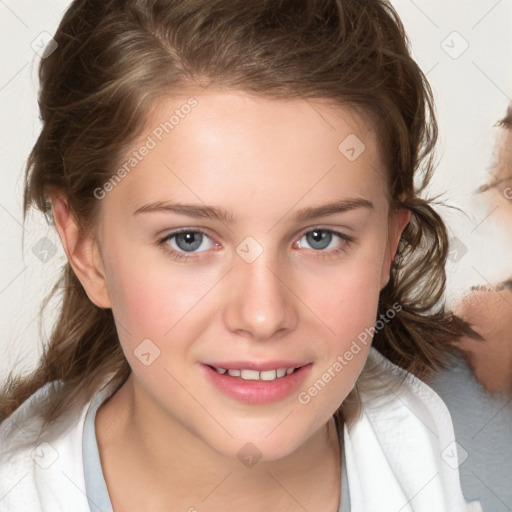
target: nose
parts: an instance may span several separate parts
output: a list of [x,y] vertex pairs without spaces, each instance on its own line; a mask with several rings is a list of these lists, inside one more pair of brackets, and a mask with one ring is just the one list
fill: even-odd
[[263,341],[280,337],[294,329],[298,323],[297,301],[290,284],[288,276],[267,258],[264,252],[255,262],[248,263],[240,259],[236,262],[235,267],[230,274],[230,281],[228,285],[231,291],[228,295],[229,298],[224,311],[224,319],[226,327],[232,332],[259,341]]

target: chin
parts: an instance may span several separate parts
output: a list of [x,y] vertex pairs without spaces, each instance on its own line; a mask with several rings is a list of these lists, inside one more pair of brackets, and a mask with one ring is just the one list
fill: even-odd
[[232,437],[224,436],[220,439],[205,440],[215,451],[224,456],[241,462],[249,467],[257,462],[270,462],[282,459],[294,453],[306,442],[310,435],[308,432],[301,431],[296,424],[289,423],[285,425],[286,421],[279,425],[280,419],[270,430],[266,423],[264,428],[255,429],[253,425],[243,430],[231,431]]

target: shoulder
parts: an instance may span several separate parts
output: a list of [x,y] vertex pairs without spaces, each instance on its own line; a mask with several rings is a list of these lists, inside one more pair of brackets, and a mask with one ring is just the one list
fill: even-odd
[[434,431],[447,434],[453,430],[451,419],[448,409],[441,397],[426,383],[403,369],[394,364],[372,347],[368,360],[373,376],[372,381],[368,387],[362,390],[361,400],[367,414],[386,414],[398,421],[416,418],[420,423]]
[[[450,512],[471,510],[464,500],[460,485],[456,445],[451,418],[446,406],[440,397],[427,384],[393,364],[372,347],[367,363],[373,376],[371,383],[360,391],[361,416],[349,426],[345,426],[345,442],[350,493],[354,498],[354,510],[383,510],[423,511],[436,510]],[[476,503],[473,510],[481,510]]]
[[55,381],[42,387],[30,397],[8,418],[0,424],[0,512],[6,512],[50,510],[60,511],[69,509],[69,503],[73,503],[77,512],[89,510],[85,493],[82,460],[82,442],[83,422],[89,403],[66,413],[47,431],[42,431],[42,421],[38,412],[47,405],[49,396],[59,388],[62,383]]

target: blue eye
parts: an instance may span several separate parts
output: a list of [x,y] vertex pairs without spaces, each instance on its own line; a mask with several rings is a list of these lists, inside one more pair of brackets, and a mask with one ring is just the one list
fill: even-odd
[[[178,231],[174,231],[158,241],[158,245],[162,246],[164,250],[175,260],[186,261],[192,258],[197,258],[196,254],[204,252],[213,247],[219,245],[212,241],[205,231],[197,228],[187,228]],[[307,244],[310,246],[316,257],[335,257],[344,252],[353,240],[352,238],[340,232],[329,229],[315,228],[302,233],[298,242],[299,249],[303,248],[302,239],[306,239]],[[208,240],[211,246],[204,248],[204,242]],[[203,250],[197,250],[203,247]]]
[[177,259],[184,258],[188,258],[187,253],[194,253],[202,246],[205,239],[211,240],[205,232],[197,229],[188,229],[186,230],[178,231],[171,233],[161,240],[158,243],[165,246],[164,249],[171,252],[171,254],[177,256]]
[[339,256],[346,251],[354,240],[353,238],[341,232],[330,229],[318,227],[320,228],[310,229],[302,233],[302,235],[298,242],[300,248],[302,248],[302,244],[301,240],[305,239],[307,243],[312,249],[315,255],[314,257],[325,258],[334,258]]
[[334,237],[339,236],[333,232],[328,230],[320,229],[316,229],[307,232],[303,235],[301,239],[306,238],[308,244],[315,250],[322,250],[327,249]]

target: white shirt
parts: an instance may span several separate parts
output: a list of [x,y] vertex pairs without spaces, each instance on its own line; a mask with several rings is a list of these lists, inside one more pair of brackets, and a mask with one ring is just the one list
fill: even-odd
[[[378,394],[361,392],[362,414],[350,427],[344,426],[344,448],[349,490],[351,512],[482,512],[478,502],[465,503],[460,486],[456,447],[451,419],[446,407],[438,395],[423,382],[394,365],[372,348],[368,360],[382,372],[382,386],[390,388]],[[90,512],[85,483],[82,444],[85,418],[94,398],[81,408],[66,413],[50,431],[37,438],[38,421],[34,415],[38,405],[38,399],[60,383],[50,383],[41,388],[0,425],[0,512]]]

